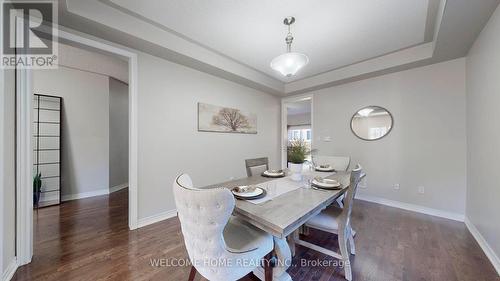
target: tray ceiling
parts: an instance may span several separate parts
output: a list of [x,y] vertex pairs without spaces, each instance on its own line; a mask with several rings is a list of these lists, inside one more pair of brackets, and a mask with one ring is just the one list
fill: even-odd
[[[151,0],[147,1],[125,0],[107,0],[124,12],[153,24],[157,27],[176,34],[200,45],[284,82],[289,82],[312,76],[423,43],[425,39],[429,0],[386,0],[382,1],[366,0],[347,1],[343,0],[325,0],[303,1],[296,0],[264,1],[247,0],[231,1],[197,0]],[[310,63],[294,77],[286,78],[274,72],[269,66],[271,59],[285,51],[286,27],[281,23],[285,16],[294,16],[298,19],[292,28],[294,38],[293,50],[304,53],[310,57]]]

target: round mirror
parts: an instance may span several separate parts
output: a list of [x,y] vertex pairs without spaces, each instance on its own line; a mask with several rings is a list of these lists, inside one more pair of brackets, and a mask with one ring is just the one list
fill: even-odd
[[384,108],[377,106],[367,106],[357,111],[354,115],[351,120],[351,130],[358,138],[369,141],[376,140],[380,139],[387,135],[391,130],[393,126],[393,120],[392,116],[390,112]]

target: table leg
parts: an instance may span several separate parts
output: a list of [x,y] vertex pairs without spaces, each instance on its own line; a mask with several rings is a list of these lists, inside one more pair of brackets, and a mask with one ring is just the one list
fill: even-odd
[[[277,263],[272,272],[273,278],[274,281],[292,281],[291,276],[285,271],[290,267],[291,263],[291,253],[290,248],[285,238],[282,239],[274,237],[274,252],[277,259]],[[257,267],[253,272],[255,276],[261,280],[265,280],[265,271],[263,267]]]
[[298,239],[299,231],[300,230],[297,230],[295,231],[287,237],[288,244],[291,251],[291,256],[294,257],[295,257],[296,253],[296,245],[295,241]]

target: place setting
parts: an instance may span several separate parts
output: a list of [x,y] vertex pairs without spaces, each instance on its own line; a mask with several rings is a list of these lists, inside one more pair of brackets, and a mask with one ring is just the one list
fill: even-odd
[[314,167],[314,170],[318,172],[336,172],[336,171],[333,166],[332,166],[329,164],[326,164],[322,165],[318,165]]
[[237,186],[232,188],[231,191],[235,198],[241,200],[253,200],[260,199],[266,196],[267,193],[265,189],[261,187],[254,185],[243,185],[241,186]]
[[267,170],[262,173],[261,176],[271,178],[281,178],[286,176],[286,172],[284,170],[280,169],[278,170]]
[[327,190],[336,190],[341,189],[341,185],[340,182],[334,179],[328,179],[320,177],[316,177],[312,180],[311,185],[311,187],[314,189]]

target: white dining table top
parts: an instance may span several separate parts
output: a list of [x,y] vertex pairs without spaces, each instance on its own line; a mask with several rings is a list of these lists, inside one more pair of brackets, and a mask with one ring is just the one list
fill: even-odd
[[[260,204],[256,204],[243,200],[236,200],[236,205],[234,214],[255,226],[279,238],[283,238],[287,236],[332,203],[345,192],[350,180],[350,173],[341,171],[327,177],[326,178],[338,180],[341,185],[339,190],[320,190],[302,187],[280,195]],[[231,188],[242,185],[265,185],[265,183],[276,179],[264,177],[259,175],[203,187],[205,188],[222,187]],[[280,181],[276,181],[277,183],[273,188],[280,189]],[[281,179],[285,181],[291,181],[289,177]],[[323,174],[315,171],[314,176]],[[328,175],[332,173],[323,173]]]

